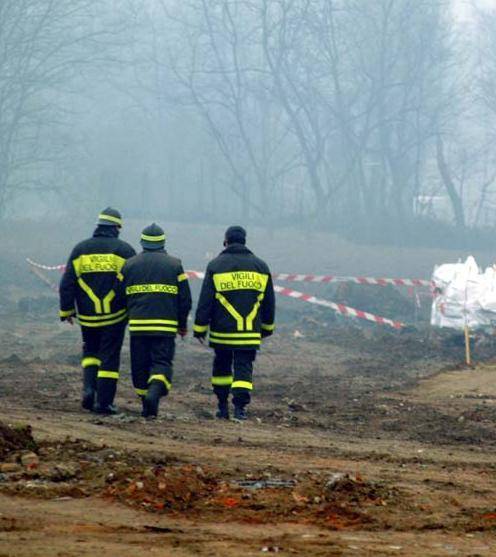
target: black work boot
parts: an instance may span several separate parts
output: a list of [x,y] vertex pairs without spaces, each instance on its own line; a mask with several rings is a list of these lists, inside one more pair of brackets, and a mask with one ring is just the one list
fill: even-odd
[[92,411],[94,407],[96,391],[97,372],[97,368],[93,367],[84,368],[83,373],[83,384],[82,403],[81,401],[82,408],[87,410]]
[[221,419],[229,420],[229,414],[228,401],[226,400],[219,400],[218,403],[218,409],[216,413],[216,418]]
[[234,420],[239,421],[243,421],[247,420],[247,414],[245,409],[243,406],[235,405],[234,408]]
[[147,401],[145,396],[141,396],[142,405],[142,409],[141,416],[145,418],[147,418],[149,413]]
[[101,415],[114,415],[118,413],[117,407],[112,404],[109,404],[104,406],[100,404],[99,405],[98,401],[94,407],[94,412]]
[[160,399],[163,394],[164,389],[164,385],[159,381],[154,381],[150,382],[147,394],[144,400],[144,409],[146,408],[147,415],[144,417],[149,418],[156,418],[158,414]]

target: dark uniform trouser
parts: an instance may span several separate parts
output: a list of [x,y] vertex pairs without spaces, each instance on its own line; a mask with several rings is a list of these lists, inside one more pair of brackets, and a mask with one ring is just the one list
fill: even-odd
[[244,406],[250,403],[251,398],[250,394],[253,387],[252,380],[253,366],[256,356],[256,350],[215,349],[215,355],[213,364],[212,383],[214,392],[217,396],[220,402],[227,402],[228,397],[231,390],[233,395],[233,402],[235,406]]
[[85,381],[97,394],[97,402],[102,408],[113,404],[116,392],[119,377],[120,355],[125,333],[126,321],[108,326],[91,328],[87,327],[81,327],[83,342],[83,353],[82,366],[84,371]]
[[137,394],[142,397],[146,397],[149,386],[152,382],[161,384],[161,396],[165,396],[170,391],[171,387],[173,372],[172,362],[173,362],[175,350],[175,337],[159,335],[132,335],[131,336],[131,367],[133,384]]

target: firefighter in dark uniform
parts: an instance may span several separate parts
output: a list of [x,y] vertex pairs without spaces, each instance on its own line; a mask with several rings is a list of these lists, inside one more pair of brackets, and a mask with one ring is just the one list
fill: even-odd
[[123,301],[116,298],[116,293],[113,287],[117,276],[127,259],[135,255],[135,250],[127,243],[118,238],[122,222],[121,214],[116,210],[109,207],[100,213],[95,231],[92,238],[82,241],[74,247],[60,283],[60,319],[71,324],[76,313],[81,328],[83,341],[83,390],[82,407],[103,414],[112,414],[116,412],[113,405],[119,376],[120,356],[125,330],[127,315]]
[[266,263],[254,255],[246,246],[246,232],[241,226],[232,226],[226,231],[223,252],[208,264],[202,287],[194,324],[194,336],[202,342],[209,331],[209,345],[216,350],[213,365],[212,386],[218,400],[218,410],[216,416],[221,419],[229,419],[228,398],[231,391],[235,420],[243,420],[247,418],[245,407],[249,404],[252,387],[253,364],[262,339],[272,334],[274,330],[275,300],[271,274]]
[[142,253],[130,259],[124,266],[121,272],[119,290],[120,296],[125,298],[128,313],[131,342],[131,364],[133,384],[137,393],[141,397],[143,406],[142,415],[147,418],[157,417],[160,398],[167,395],[171,388],[176,335],[183,337],[187,334],[187,320],[191,307],[191,295],[188,281],[180,260],[171,256],[164,250],[165,234],[161,227],[154,223],[143,230],[141,237]]

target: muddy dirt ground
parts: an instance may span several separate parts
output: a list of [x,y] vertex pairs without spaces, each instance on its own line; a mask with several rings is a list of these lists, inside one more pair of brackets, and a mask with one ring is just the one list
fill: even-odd
[[[130,382],[127,340],[117,401],[121,414],[103,418],[80,410],[79,331],[55,320],[55,296],[34,277],[27,277],[14,253],[14,265],[2,267],[3,285],[0,301],[0,556],[136,556],[145,553],[160,556],[251,556],[273,553],[314,557],[396,555],[414,556],[496,556],[496,342],[489,336],[478,339],[473,350],[478,364],[471,370],[463,366],[463,346],[456,336],[432,332],[422,320],[427,310],[415,313],[411,300],[403,294],[386,311],[418,318],[417,327],[401,332],[360,325],[290,301],[281,303],[278,333],[266,343],[256,363],[254,399],[248,423],[220,422],[213,418],[215,404],[209,386],[210,352],[190,338],[178,344],[173,392],[161,406],[161,417],[155,422],[143,421]],[[377,293],[333,292],[341,301],[379,304]]]

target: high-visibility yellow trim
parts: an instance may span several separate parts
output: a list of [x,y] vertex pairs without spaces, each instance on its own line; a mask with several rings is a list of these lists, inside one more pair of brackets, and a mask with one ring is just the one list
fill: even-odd
[[126,287],[126,294],[129,295],[140,294],[159,293],[163,293],[177,295],[178,293],[178,285],[162,284],[141,284],[139,285],[134,285]]
[[150,383],[154,380],[157,380],[163,382],[168,390],[171,390],[172,386],[168,379],[162,374],[158,374],[154,375],[151,375],[149,379],[148,378],[148,383]]
[[103,309],[104,313],[110,313],[111,311],[111,303],[114,298],[115,298],[116,294],[114,290],[110,290],[107,295],[103,298]]
[[99,370],[97,377],[100,378],[105,378],[118,380],[119,378],[119,372],[117,371],[111,371]]
[[122,219],[114,216],[105,214],[106,213],[101,213],[98,218],[100,219],[98,220],[105,220],[118,224],[118,225],[122,226]]
[[275,324],[268,324],[262,323],[261,326],[262,329],[268,331],[274,331],[275,329]]
[[73,260],[73,264],[76,276],[79,277],[84,274],[89,273],[116,273],[120,272],[126,261],[126,259],[113,253],[96,254],[84,254]]
[[122,315],[126,313],[127,310],[125,308],[113,313],[104,314],[93,316],[88,316],[79,314],[78,317],[80,320],[87,321],[100,321],[109,320]]
[[214,338],[210,337],[208,342],[212,343],[230,345],[246,345],[257,346],[261,344],[261,340],[256,338],[245,340],[232,340],[220,338]]
[[151,319],[130,319],[129,322],[130,325],[145,325],[150,324],[150,325],[154,324],[161,325],[178,325],[178,321],[176,320]]
[[183,273],[179,275],[178,276],[177,278],[178,282],[181,282],[188,279],[188,275],[187,277],[186,273]]
[[216,298],[236,321],[238,331],[242,331],[244,327],[244,318],[224,296],[218,292],[216,294]]
[[261,337],[261,333],[255,332],[228,333],[223,333],[212,331],[210,331],[210,335],[213,336],[221,338],[235,338],[260,339]]
[[140,389],[136,388],[135,391],[138,396],[146,396],[148,392],[148,389]]
[[200,325],[194,324],[193,329],[194,332],[203,333],[208,331],[209,326],[207,325]]
[[130,332],[142,332],[149,331],[164,332],[168,332],[177,333],[178,329],[177,327],[154,326],[130,326],[129,328]]
[[120,316],[115,319],[107,321],[100,321],[92,322],[83,320],[78,317],[79,324],[84,327],[91,327],[91,328],[108,326],[119,323],[127,319],[127,314],[125,314]]
[[242,388],[246,389],[251,390],[253,389],[253,385],[251,382],[245,381],[234,381],[231,386],[233,389],[236,388]]
[[94,305],[96,314],[101,314],[103,313],[102,309],[102,305],[100,300],[86,282],[80,277],[78,279],[78,283],[81,288],[88,296],[92,301]]
[[95,357],[85,357],[84,359],[83,357],[81,364],[83,368],[89,367],[92,366],[100,366],[102,362],[101,361],[101,360]]
[[253,322],[255,319],[257,315],[262,301],[264,297],[264,293],[260,293],[257,297],[257,300],[252,309],[246,318],[246,328],[249,332],[253,330]]
[[60,310],[59,312],[59,316],[62,317],[67,317],[71,316],[75,314],[75,309],[70,309],[72,310]]
[[142,234],[141,236],[141,240],[153,242],[160,242],[165,241],[166,237],[166,235],[164,234],[156,236],[154,236]]
[[232,375],[228,375],[224,376],[212,376],[211,381],[213,386],[229,386],[233,383],[233,379]]
[[269,276],[266,274],[250,271],[233,271],[235,272],[220,273],[216,273],[213,275],[213,279],[216,291],[220,292],[240,290],[253,290],[261,292],[265,292]]

